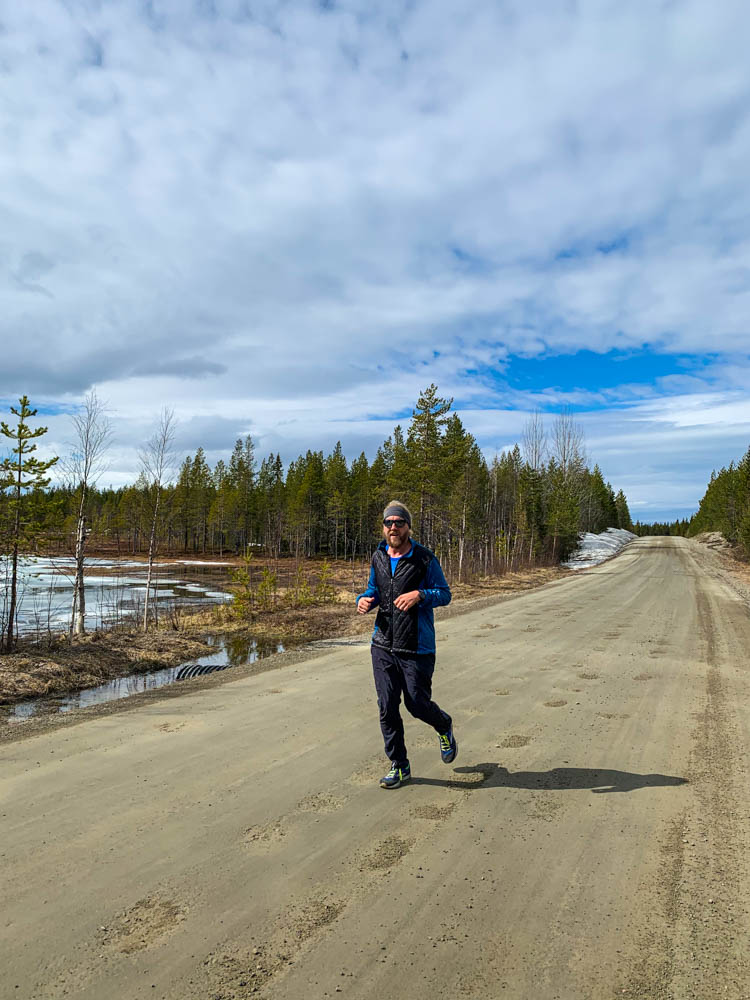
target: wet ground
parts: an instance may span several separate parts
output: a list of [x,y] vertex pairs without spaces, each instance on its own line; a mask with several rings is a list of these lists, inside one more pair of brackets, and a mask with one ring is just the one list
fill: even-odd
[[179,664],[147,672],[136,673],[114,678],[102,684],[79,691],[63,697],[34,699],[21,702],[10,707],[5,720],[12,724],[23,723],[40,714],[63,713],[119,700],[146,691],[153,690],[194,677],[237,666],[253,663],[262,658],[285,650],[284,644],[278,641],[252,638],[245,635],[217,635],[206,637],[206,643],[216,651]]
[[[75,560],[70,556],[50,557],[23,557],[19,564],[19,583],[18,630],[20,635],[43,637],[48,634],[66,630],[70,624],[74,579]],[[147,564],[142,561],[91,557],[86,560],[85,582],[86,606],[86,629],[91,629],[120,624],[142,615],[146,589]],[[156,605],[156,617],[173,615],[177,609],[207,606],[229,600],[230,567],[226,563],[185,560],[167,562],[157,561],[153,568],[151,600]]]

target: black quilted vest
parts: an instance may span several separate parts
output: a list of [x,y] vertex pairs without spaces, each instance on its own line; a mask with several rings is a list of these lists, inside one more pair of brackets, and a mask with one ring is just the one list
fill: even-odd
[[391,560],[385,547],[377,548],[372,560],[380,601],[372,640],[372,644],[398,652],[416,653],[418,647],[418,603],[405,613],[395,608],[393,602],[401,594],[422,589],[428,566],[434,554],[419,543],[413,543],[411,554],[400,558],[397,564],[395,574],[391,576]]

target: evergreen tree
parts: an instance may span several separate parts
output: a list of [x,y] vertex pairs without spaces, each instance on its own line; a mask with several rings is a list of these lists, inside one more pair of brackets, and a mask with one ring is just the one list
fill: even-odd
[[235,551],[246,551],[249,544],[254,540],[253,533],[254,495],[256,464],[252,438],[248,435],[244,440],[238,439],[235,443],[228,470],[230,498],[229,518],[234,527],[235,542],[234,543]]
[[465,430],[459,417],[454,413],[448,419],[441,444],[439,493],[445,498],[441,528],[444,544],[444,550],[450,558],[454,547],[457,555],[457,576],[460,581],[463,576],[468,541],[479,542],[484,536],[481,527],[484,509],[487,477],[486,465],[474,438]]
[[19,549],[22,543],[27,544],[34,538],[35,527],[24,516],[24,501],[28,491],[45,489],[51,480],[45,474],[58,461],[57,457],[42,462],[33,455],[37,447],[33,441],[47,433],[48,427],[30,428],[27,421],[36,415],[37,410],[30,407],[28,396],[24,395],[19,400],[19,407],[10,407],[11,413],[19,419],[12,429],[5,421],[0,421],[0,433],[13,443],[11,454],[0,461],[0,487],[10,493],[9,511],[11,516],[10,552],[11,558],[8,615],[4,637],[4,648],[9,651],[14,647],[15,639],[18,568]]
[[350,503],[352,530],[354,535],[354,549],[361,554],[370,548],[373,528],[377,514],[373,504],[372,489],[372,481],[373,477],[365,454],[363,451],[358,458],[353,461],[350,476]]
[[257,510],[261,536],[265,549],[277,557],[281,555],[283,536],[283,523],[285,508],[285,487],[283,467],[280,456],[271,454],[262,462],[258,478],[257,493]]
[[[414,449],[412,443],[405,440],[402,427],[398,424],[393,431],[389,468],[385,483],[386,488],[381,497],[382,501],[381,510],[392,498],[399,498],[408,505],[414,514],[418,496],[417,482],[413,474]],[[418,518],[414,527],[422,531]]]
[[408,447],[408,465],[411,487],[410,492],[416,500],[419,535],[424,544],[431,548],[435,543],[437,513],[444,499],[440,491],[441,482],[440,461],[442,436],[448,420],[447,415],[454,400],[439,397],[437,386],[433,383],[419,395],[407,437]]
[[750,448],[738,463],[731,462],[728,467],[722,467],[719,472],[713,471],[698,510],[691,520],[688,531],[691,536],[704,532],[714,531],[722,533],[732,544],[739,545],[744,554],[750,556]]
[[213,499],[209,515],[212,551],[218,546],[219,555],[222,556],[226,545],[227,513],[230,505],[231,492],[229,479],[224,461],[220,459],[213,470]]
[[626,498],[623,491],[620,489],[615,498],[616,520],[616,527],[632,531],[633,526]]
[[349,473],[340,440],[338,441],[332,453],[326,458],[324,468],[324,482],[328,536],[327,551],[332,554],[334,559],[338,559],[340,545],[345,556],[347,549],[347,536],[349,505]]
[[188,483],[192,520],[191,528],[193,541],[193,551],[205,553],[208,535],[209,513],[213,499],[214,489],[211,471],[207,463],[203,448],[199,447],[191,464]]
[[192,478],[192,459],[187,455],[180,468],[176,487],[174,500],[175,520],[182,538],[184,552],[188,553],[192,527],[194,521],[193,503],[191,490]]

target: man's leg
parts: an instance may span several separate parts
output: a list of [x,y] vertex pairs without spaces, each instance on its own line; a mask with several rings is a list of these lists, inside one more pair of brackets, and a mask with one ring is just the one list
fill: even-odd
[[381,730],[383,735],[386,756],[395,766],[402,767],[409,763],[404,740],[404,725],[399,710],[402,686],[401,670],[395,655],[374,645],[371,650],[374,680],[378,698]]
[[414,717],[433,727],[439,734],[450,732],[453,720],[431,699],[431,690],[435,661],[435,654],[399,654],[398,658],[404,680],[404,702],[407,709]]

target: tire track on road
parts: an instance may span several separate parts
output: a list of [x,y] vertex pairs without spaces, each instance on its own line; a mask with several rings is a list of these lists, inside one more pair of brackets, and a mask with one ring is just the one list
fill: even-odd
[[[748,928],[748,854],[750,847],[746,824],[740,823],[746,798],[747,769],[737,767],[746,754],[733,714],[748,695],[732,703],[724,670],[740,653],[741,642],[734,629],[717,629],[717,605],[699,579],[694,597],[705,666],[703,706],[696,719],[688,776],[695,804],[670,825],[661,840],[662,869],[657,897],[663,921],[658,931],[656,921],[649,920],[642,955],[627,984],[614,994],[634,1000],[669,1000],[687,998],[705,1000],[724,995],[739,998],[746,995],[750,969],[746,947]],[[737,623],[748,634],[747,621]]]

